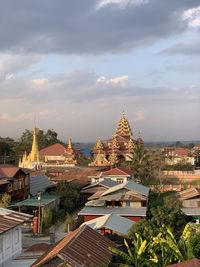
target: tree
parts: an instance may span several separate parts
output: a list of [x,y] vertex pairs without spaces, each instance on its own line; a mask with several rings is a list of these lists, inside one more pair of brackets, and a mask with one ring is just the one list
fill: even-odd
[[47,228],[51,226],[53,215],[51,210],[50,209],[46,209],[44,212],[43,219],[44,227]]
[[132,161],[128,163],[123,163],[123,165],[125,164],[125,166],[133,170],[134,172],[134,176],[135,180],[145,185],[147,185],[152,184],[153,180],[155,183],[155,179],[159,177],[160,159],[157,153],[153,151],[150,151],[145,148],[143,142],[140,141],[140,140],[135,143],[135,146],[133,150],[133,156]]
[[67,214],[65,218],[65,230],[64,228],[65,232],[69,232],[73,227],[74,221],[73,215],[68,213]]
[[11,201],[11,197],[8,193],[4,193],[0,198],[0,207],[3,208],[7,208],[9,204]]
[[193,250],[194,255],[196,258],[200,258],[200,232],[192,232],[191,235],[190,240]]
[[176,201],[173,200],[172,197],[168,196],[164,198],[160,197],[160,199],[155,201],[155,203],[152,203],[148,210],[147,217],[147,219],[142,220],[132,226],[129,232],[129,238],[133,238],[135,234],[139,232],[143,238],[151,238],[152,236],[156,236],[159,232],[163,230],[164,225],[172,230],[177,238],[181,235],[183,229],[187,223],[187,220],[185,215],[182,211],[180,202]]
[[[33,139],[33,131],[26,129],[22,134],[19,140],[15,145],[14,148],[15,153],[18,157],[22,155],[25,151],[26,151],[28,154],[31,150]],[[57,143],[61,143],[62,142],[58,139],[58,135],[54,130],[50,129],[49,129],[45,132],[42,130],[37,128],[37,138],[39,149],[41,149],[50,145]]]
[[60,196],[62,197],[62,201],[64,205],[64,209],[69,212],[71,212],[77,207],[77,203],[79,199],[79,194],[80,190],[75,186],[70,183],[65,181],[62,181],[57,184],[57,185],[55,193]]
[[4,163],[11,162],[14,155],[14,151],[15,141],[12,139],[7,137],[5,138],[0,137],[0,163]]

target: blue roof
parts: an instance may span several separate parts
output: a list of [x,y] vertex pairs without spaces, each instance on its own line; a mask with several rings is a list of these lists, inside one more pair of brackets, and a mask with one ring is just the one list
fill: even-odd
[[49,188],[55,186],[55,184],[45,175],[39,174],[41,175],[31,176],[30,177],[30,193],[32,196],[36,196],[39,192],[45,192],[47,188]]
[[145,196],[148,196],[149,192],[149,188],[145,186],[140,184],[133,181],[129,181],[122,183],[112,187],[105,191],[102,195],[103,196],[110,194],[117,191],[125,188],[126,189],[137,192]]
[[86,206],[77,214],[80,215],[104,215],[112,213],[115,214],[126,216],[139,216],[144,217],[146,216],[147,208],[145,207],[136,208],[126,207],[94,207]]
[[111,213],[94,219],[86,222],[83,224],[86,224],[95,230],[102,229],[102,228],[109,229],[110,229],[116,232],[124,235],[128,235],[128,232],[134,223],[136,223],[131,220],[120,216],[121,215]]

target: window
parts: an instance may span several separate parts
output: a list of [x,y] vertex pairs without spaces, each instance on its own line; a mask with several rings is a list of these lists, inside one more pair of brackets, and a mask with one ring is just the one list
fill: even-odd
[[118,178],[117,181],[118,185],[119,184],[123,183],[123,179]]
[[99,178],[94,178],[95,182],[95,183],[99,182]]
[[126,206],[129,207],[130,207],[130,201],[126,201]]

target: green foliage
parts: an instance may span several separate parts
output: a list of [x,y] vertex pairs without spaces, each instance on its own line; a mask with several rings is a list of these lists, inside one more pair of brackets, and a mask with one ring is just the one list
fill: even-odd
[[11,197],[8,193],[4,193],[0,198],[0,207],[3,208],[7,208],[9,204],[11,201]]
[[[18,141],[14,141],[13,139],[9,138],[1,138],[0,136],[0,162],[9,162],[18,163],[20,155],[21,157],[26,150],[28,154],[29,153],[31,149],[33,138],[33,131],[26,129],[22,134]],[[58,135],[54,130],[50,129],[48,129],[45,133],[42,129],[37,129],[37,136],[39,149],[43,148],[50,145],[57,143],[61,143],[62,142],[58,139]]]
[[125,242],[127,253],[119,250],[111,248],[112,252],[117,255],[121,258],[122,262],[126,264],[125,266],[132,266],[137,267],[148,266],[163,267],[170,264],[190,259],[194,257],[194,246],[191,241],[191,229],[189,225],[186,225],[178,240],[175,237],[170,229],[164,226],[160,232],[156,236],[152,236],[149,240],[144,239],[140,234],[136,233],[133,238],[131,247]]
[[80,189],[79,189],[75,186],[68,182],[62,181],[58,183],[56,189],[56,194],[62,197],[62,202],[66,211],[70,213],[71,212],[78,206],[78,202],[80,193]]
[[147,219],[142,220],[136,224],[134,224],[130,230],[129,235],[131,238],[134,237],[135,233],[141,233],[142,237],[147,239],[157,235],[163,229],[163,225],[165,225],[169,228],[174,232],[176,237],[179,237],[181,233],[187,222],[186,216],[183,213],[181,209],[181,205],[178,201],[174,201],[171,196],[173,192],[161,193],[157,193],[151,192],[150,194],[148,211],[147,214]]
[[45,228],[49,228],[51,226],[53,217],[52,211],[50,209],[46,209],[44,212],[43,219],[44,226]]
[[65,218],[65,229],[64,227],[65,232],[67,232],[71,231],[74,225],[74,219],[72,214],[67,213],[66,217]]
[[193,250],[194,255],[196,258],[200,258],[200,232],[196,232],[198,233],[192,233],[190,239]]
[[131,162],[124,162],[122,163],[123,167],[126,167],[133,170],[134,172],[134,176],[135,180],[145,185],[148,185],[153,183],[157,183],[159,181],[156,181],[159,176],[160,166],[160,158],[157,152],[148,150],[145,148],[142,142],[136,142],[133,152],[133,158]]
[[77,160],[78,165],[83,166],[89,166],[87,165],[91,162],[91,158],[87,157],[83,155],[80,155]]
[[14,151],[15,141],[12,139],[7,137],[5,138],[0,137],[0,163],[12,162],[11,161],[11,159],[14,155]]

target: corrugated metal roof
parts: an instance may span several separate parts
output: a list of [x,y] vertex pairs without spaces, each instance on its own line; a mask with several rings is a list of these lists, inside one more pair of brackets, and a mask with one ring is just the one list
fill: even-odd
[[138,216],[145,217],[146,215],[147,208],[145,207],[138,208],[122,207],[92,207],[86,206],[77,214],[80,215],[104,215],[109,214],[111,213],[120,215],[125,216]]
[[102,181],[95,183],[89,185],[83,188],[82,191],[83,191],[90,188],[101,185],[102,186],[108,188],[112,187],[117,185],[118,183],[114,181],[109,178],[107,178]]
[[73,267],[81,267],[96,266],[103,265],[108,266],[110,262],[112,257],[112,253],[109,249],[109,247],[116,247],[115,243],[95,231],[86,225],[83,226],[68,234],[66,237],[56,244],[36,261],[35,263],[30,266],[37,267],[42,266],[46,263],[50,262],[54,257],[59,257],[66,263]]
[[[39,202],[37,196],[33,196],[35,197],[31,197],[19,202],[18,202],[11,206],[12,207],[28,206],[32,206],[36,207],[39,206]],[[50,204],[52,202],[53,202],[59,198],[60,198],[59,196],[47,194],[42,194],[41,199],[41,206],[44,206]]]
[[87,202],[85,205],[86,206],[87,206],[100,207],[98,206],[103,207],[105,204],[105,200],[97,199],[96,200],[92,200]]
[[137,183],[133,181],[127,181],[127,182],[119,184],[113,187],[112,187],[104,192],[102,195],[102,196],[110,194],[114,192],[122,189],[125,188],[129,190],[131,190],[139,193],[143,195],[148,196],[149,192],[149,188],[140,184]]
[[191,259],[183,262],[172,264],[165,267],[192,267],[190,266],[195,267],[200,267],[200,260],[195,258],[193,259]]
[[9,230],[26,221],[28,221],[32,219],[34,217],[31,215],[27,214],[10,210],[8,209],[0,208],[0,233],[2,233]]
[[88,225],[90,227],[95,230],[102,229],[104,229],[103,228],[112,230],[123,235],[128,235],[128,232],[134,223],[136,223],[131,220],[120,216],[121,215],[113,214],[111,213],[86,222],[84,224]]
[[55,184],[51,181],[50,180],[46,175],[44,175],[40,174],[42,175],[31,176],[30,179],[30,192],[32,196],[34,196],[38,194],[39,192],[43,192],[48,188],[55,186]]

